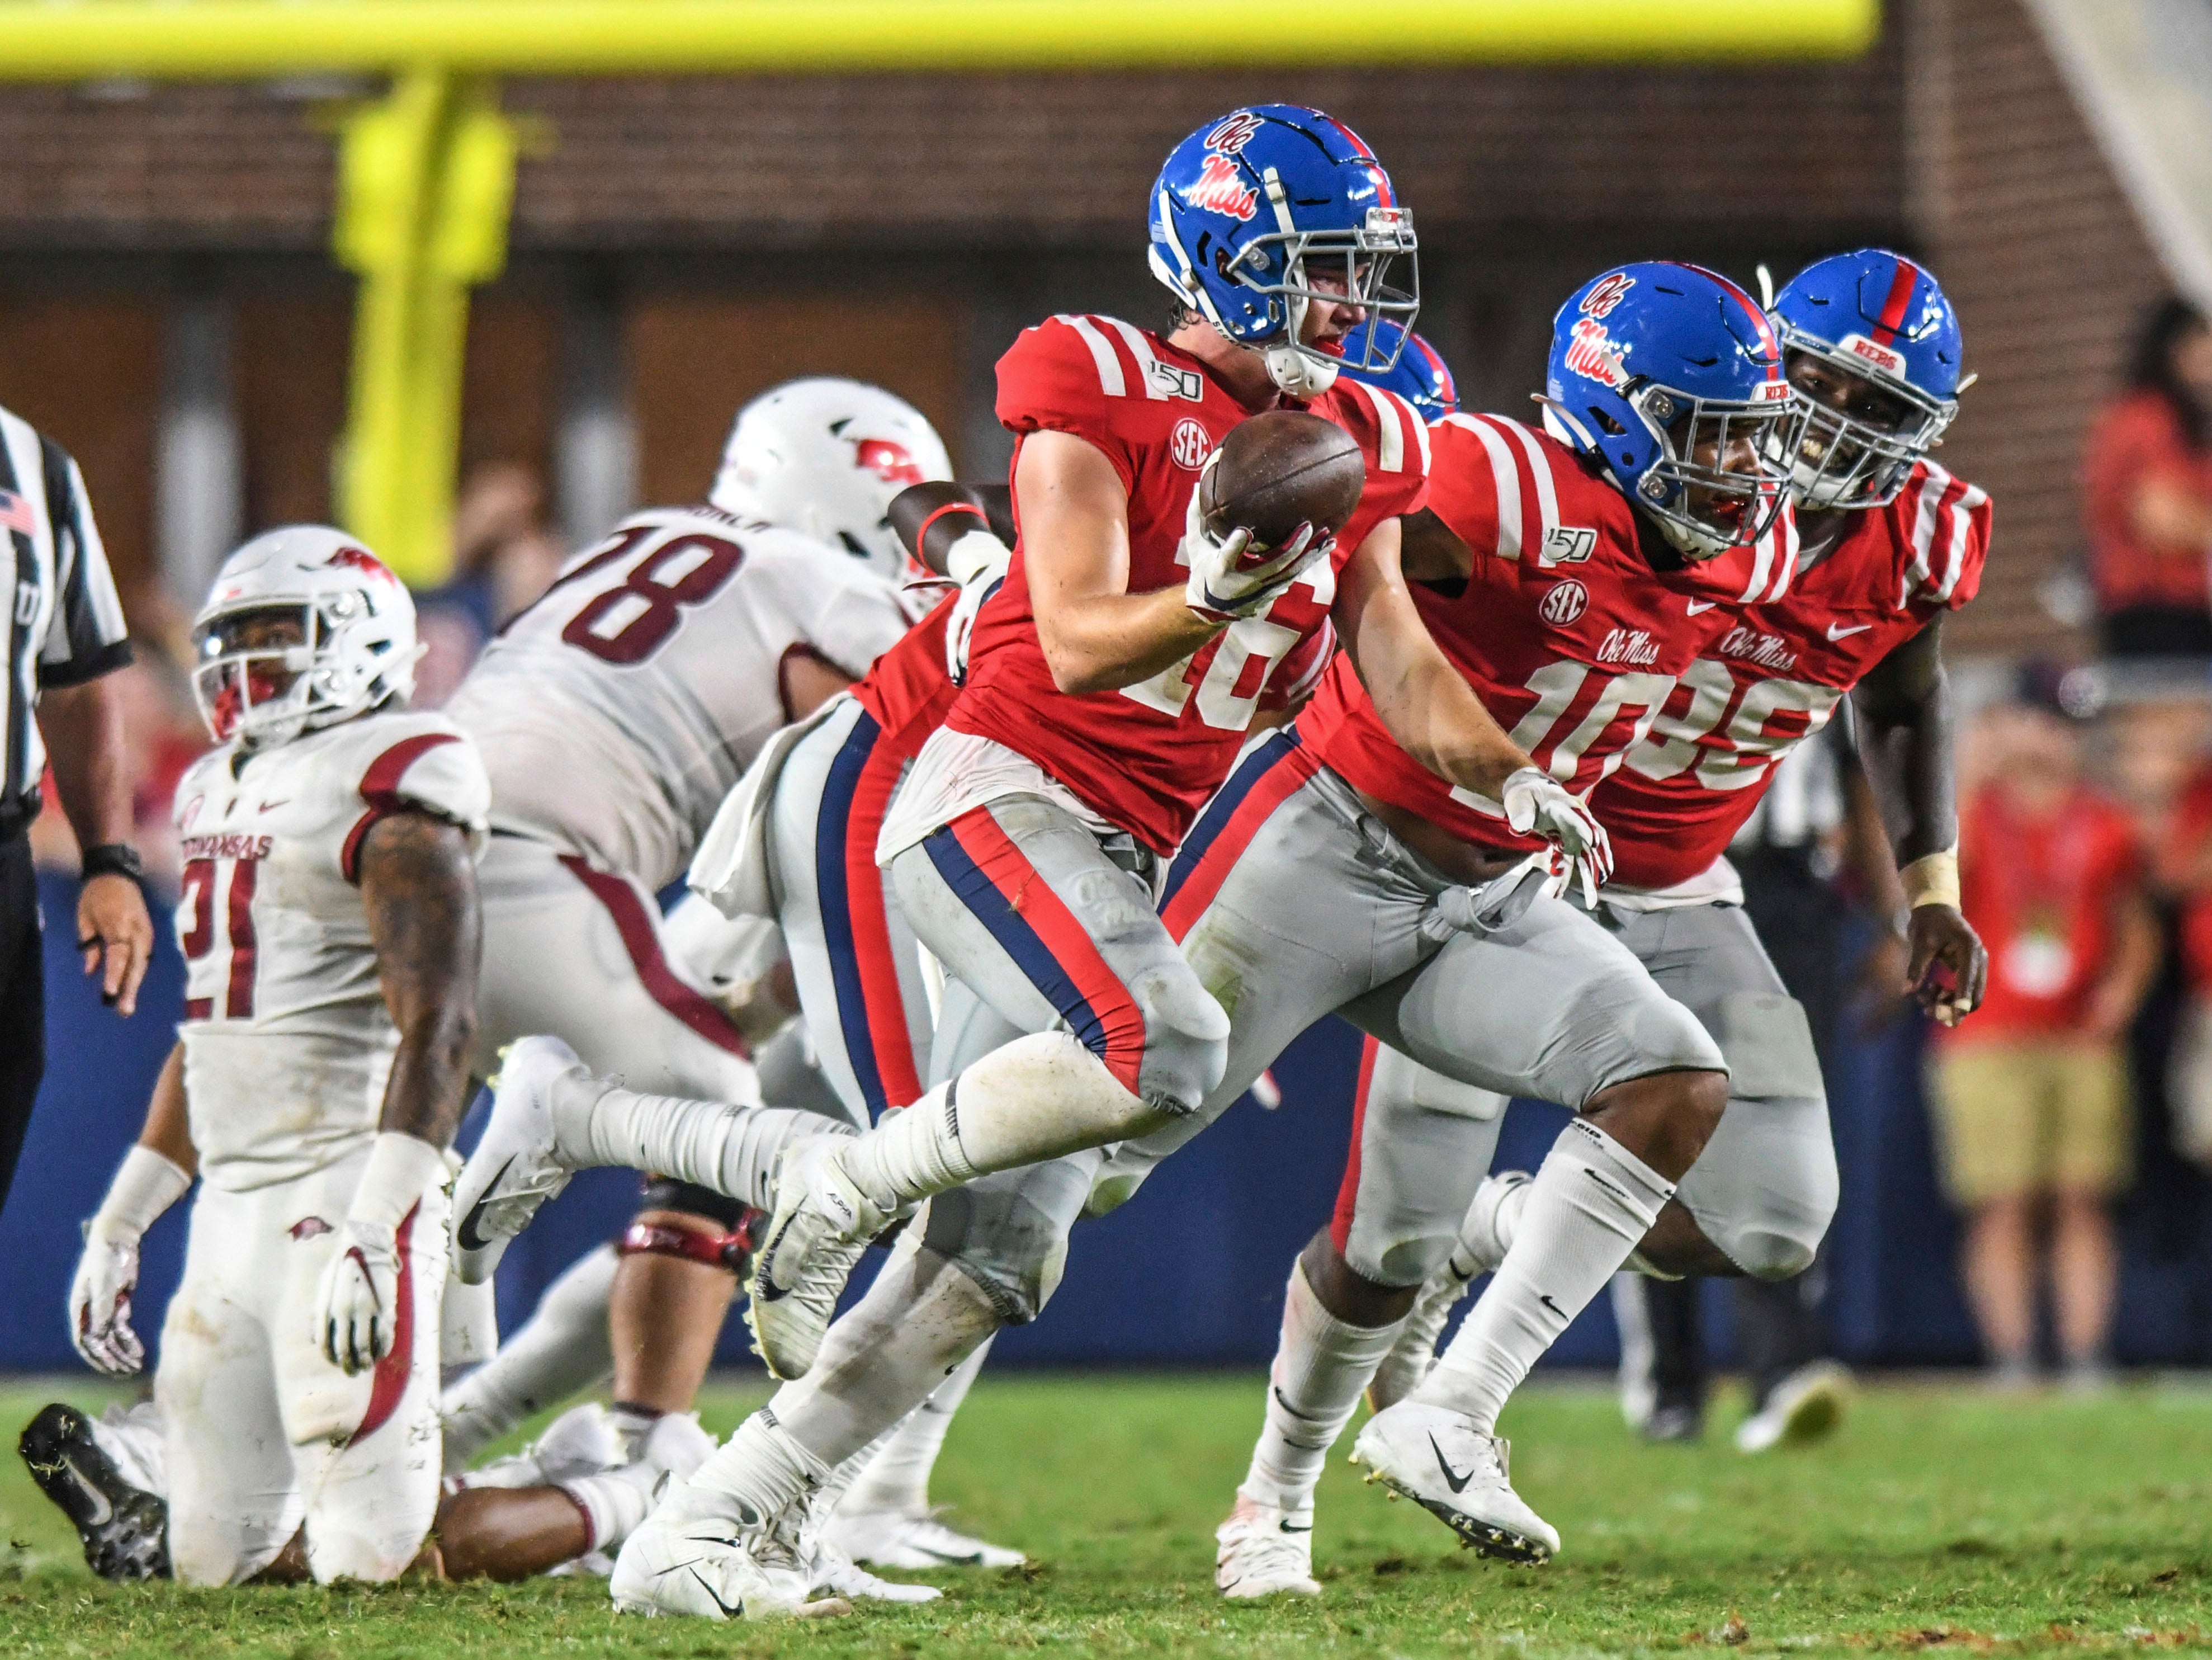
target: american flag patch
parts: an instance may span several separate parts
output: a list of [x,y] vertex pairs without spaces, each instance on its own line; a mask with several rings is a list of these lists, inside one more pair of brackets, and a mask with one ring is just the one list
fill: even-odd
[[28,535],[33,534],[35,527],[31,508],[24,498],[12,491],[0,490],[0,526]]

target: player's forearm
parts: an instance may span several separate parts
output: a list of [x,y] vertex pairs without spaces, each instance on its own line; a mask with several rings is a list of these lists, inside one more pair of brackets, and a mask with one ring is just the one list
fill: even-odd
[[1941,659],[1938,629],[1935,624],[1890,655],[1867,677],[1852,697],[1862,734],[1862,758],[1900,868],[1956,845],[1958,839],[1954,758],[1954,719],[1948,677]]
[[40,696],[37,715],[52,768],[60,803],[82,848],[128,842],[134,824],[131,790],[124,763],[125,739],[120,705],[107,678],[102,677],[78,685],[46,690]]
[[1117,593],[1056,597],[1049,605],[1037,605],[1039,641],[1058,690],[1072,694],[1113,690],[1147,680],[1193,654],[1221,633],[1224,627],[1190,611],[1182,588],[1139,594]]
[[183,1045],[174,1044],[158,1074],[137,1144],[164,1157],[188,1175],[197,1173],[197,1152],[191,1140],[183,1073]]
[[1530,757],[1500,728],[1463,678],[1437,653],[1411,654],[1409,661],[1390,664],[1367,685],[1379,717],[1395,741],[1420,764],[1454,785],[1495,800],[1510,774],[1532,764]]
[[424,814],[404,812],[380,821],[370,831],[361,860],[362,887],[385,998],[400,1039],[387,1083],[380,1127],[442,1147],[449,1145],[459,1120],[476,1031],[475,1004],[481,948],[481,927],[472,860],[464,832]]

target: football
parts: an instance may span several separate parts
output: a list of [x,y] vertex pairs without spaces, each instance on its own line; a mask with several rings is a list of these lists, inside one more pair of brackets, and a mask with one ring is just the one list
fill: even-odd
[[1322,532],[1334,534],[1351,519],[1364,484],[1364,465],[1357,441],[1341,428],[1319,417],[1300,411],[1274,410],[1255,416],[1233,429],[1221,445],[1219,459],[1202,479],[1200,507],[1207,530],[1218,538],[1237,526],[1249,529],[1256,544],[1279,546],[1303,523],[1312,522]]

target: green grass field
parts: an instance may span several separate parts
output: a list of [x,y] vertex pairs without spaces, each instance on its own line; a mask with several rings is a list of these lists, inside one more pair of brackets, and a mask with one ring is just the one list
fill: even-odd
[[[1000,1656],[1037,1650],[1070,1655],[1367,1656],[1636,1654],[1716,1645],[1817,1654],[1936,1647],[2035,1653],[2154,1647],[2212,1650],[2212,1391],[2142,1386],[2094,1400],[1990,1397],[1958,1386],[1900,1384],[1871,1389],[1831,1444],[1747,1461],[1727,1446],[1725,1413],[1702,1448],[1645,1448],[1624,1432],[1609,1395],[1585,1387],[1532,1388],[1509,1414],[1517,1485],[1564,1534],[1563,1556],[1541,1570],[1502,1569],[1463,1553],[1425,1514],[1363,1486],[1339,1453],[1322,1491],[1316,1556],[1327,1595],[1317,1603],[1225,1605],[1211,1591],[1212,1533],[1243,1470],[1260,1404],[1257,1377],[985,1378],[953,1431],[934,1494],[980,1530],[1029,1549],[1035,1565],[1016,1574],[942,1577],[947,1597],[927,1608],[793,1625],[738,1627],[616,1619],[598,1582],[563,1578],[522,1585],[186,1592],[167,1585],[112,1588],[87,1577],[70,1533],[9,1456],[0,1485],[9,1559],[0,1572],[0,1655],[286,1657],[290,1660],[379,1660],[382,1657]],[[0,1391],[0,1422],[19,1426],[52,1391],[15,1384]],[[725,1429],[758,1392],[719,1389],[705,1416]],[[98,1391],[72,1381],[72,1399],[89,1403]]]

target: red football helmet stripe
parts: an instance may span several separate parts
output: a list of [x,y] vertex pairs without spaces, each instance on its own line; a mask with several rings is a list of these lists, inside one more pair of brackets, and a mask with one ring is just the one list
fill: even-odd
[[1893,344],[1903,324],[1908,302],[1920,275],[1918,268],[1909,260],[1899,258],[1875,330],[1876,343],[1885,346]]

